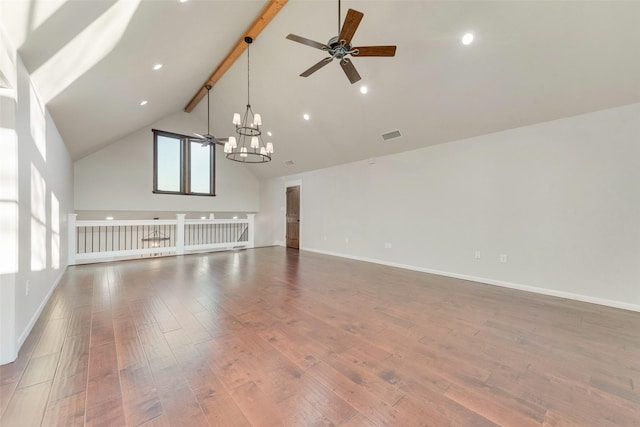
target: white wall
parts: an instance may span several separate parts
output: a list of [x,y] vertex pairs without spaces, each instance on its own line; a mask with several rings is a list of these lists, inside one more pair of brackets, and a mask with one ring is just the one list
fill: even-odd
[[[257,245],[270,245],[283,240],[284,183],[296,179],[302,180],[301,225],[301,248],[395,265],[605,304],[640,310],[640,103],[622,107],[511,130],[375,159],[375,164],[364,161],[271,180],[261,186],[261,210],[257,218],[269,228],[258,227]],[[499,254],[507,254],[507,263],[499,262]],[[481,259],[475,259],[475,250],[481,251]]]
[[32,87],[28,74],[0,22],[0,43],[2,50],[0,57],[0,66],[9,83],[9,88],[0,89],[0,174],[1,178],[0,191],[0,364],[13,361],[41,311],[64,272],[67,262],[66,216],[73,208],[73,172],[71,159],[50,115],[39,103],[36,89]]
[[221,147],[217,147],[216,160],[216,197],[153,194],[153,128],[188,135],[207,126],[193,114],[178,112],[111,144],[99,151],[75,162],[75,209],[83,211],[151,211],[254,212],[258,211],[259,189],[259,182],[255,177],[244,165],[225,159]]

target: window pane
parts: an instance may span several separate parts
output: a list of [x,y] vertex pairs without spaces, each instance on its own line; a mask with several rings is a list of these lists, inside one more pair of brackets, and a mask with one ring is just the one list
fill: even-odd
[[209,146],[204,147],[199,143],[195,142],[191,142],[190,151],[190,176],[191,174],[190,191],[193,193],[203,193],[207,194],[211,193],[211,178],[210,180],[211,155],[210,150],[213,149]]
[[173,191],[177,192],[181,191],[180,184],[180,151],[181,143],[180,139],[157,135],[157,189],[160,191]]

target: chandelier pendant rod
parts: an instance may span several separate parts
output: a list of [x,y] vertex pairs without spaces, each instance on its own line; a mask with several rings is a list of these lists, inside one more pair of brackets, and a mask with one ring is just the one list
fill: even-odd
[[249,37],[245,37],[245,41],[246,41],[248,45],[247,48],[247,105],[249,108],[250,104],[250,48],[252,41],[253,40]]

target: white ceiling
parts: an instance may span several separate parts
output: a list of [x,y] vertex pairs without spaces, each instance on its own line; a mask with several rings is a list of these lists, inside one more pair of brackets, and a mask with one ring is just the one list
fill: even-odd
[[[306,79],[297,75],[324,57],[324,52],[284,39],[289,32],[324,43],[337,33],[337,1],[290,0],[251,46],[251,105],[263,117],[263,129],[272,131],[276,151],[272,163],[247,166],[259,177],[279,176],[388,154],[640,101],[640,2],[588,1],[342,1],[343,17],[349,7],[365,13],[353,40],[355,45],[397,44],[396,58],[354,58],[354,62],[363,80],[351,86],[337,63],[332,63]],[[263,1],[190,0],[183,4],[175,0],[0,0],[4,22],[75,160],[183,108],[267,3]],[[246,53],[212,89],[212,134],[224,137],[233,134],[232,114],[246,105]],[[399,128],[402,138],[383,143],[381,134]],[[470,30],[476,37],[471,46],[463,46],[459,39]],[[194,112],[206,123],[206,102],[201,102]],[[370,87],[367,95],[359,93],[361,83]],[[158,62],[165,64],[159,72],[151,69]],[[311,120],[305,123],[301,114],[310,113]],[[145,98],[150,102],[142,108],[138,103]]]

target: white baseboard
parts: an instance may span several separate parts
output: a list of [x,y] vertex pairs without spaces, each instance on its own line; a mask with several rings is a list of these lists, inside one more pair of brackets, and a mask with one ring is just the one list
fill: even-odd
[[19,337],[17,343],[16,348],[18,353],[34,326],[36,322],[40,316],[44,308],[48,302],[52,294],[55,290],[60,282],[66,271],[67,266],[61,270],[59,275],[54,282],[52,286],[44,299],[32,317],[29,323]]
[[301,250],[350,259],[378,264],[432,274],[498,286],[540,294],[584,302],[605,306],[633,311],[640,312],[640,305],[627,303],[619,301],[594,297],[566,292],[503,281],[473,276],[431,269],[368,258],[305,247]]
[[284,241],[282,241],[276,240],[278,241],[274,241],[274,245],[277,246],[285,246],[285,245]]

